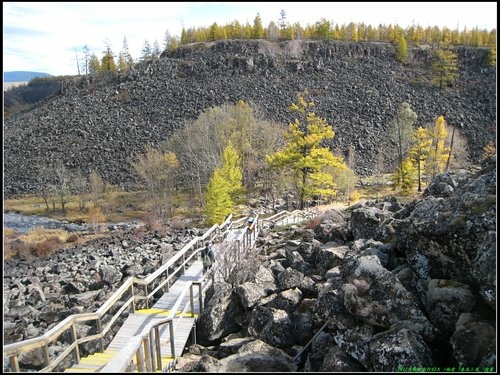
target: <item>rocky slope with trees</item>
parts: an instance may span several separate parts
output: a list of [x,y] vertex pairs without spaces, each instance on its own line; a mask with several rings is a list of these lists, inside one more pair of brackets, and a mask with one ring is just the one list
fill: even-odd
[[[232,284],[221,282],[207,292],[204,311],[197,322],[198,345],[192,345],[179,363],[180,371],[374,371],[389,372],[411,367],[428,368],[475,368],[488,369],[496,364],[496,157],[490,157],[476,174],[460,171],[439,175],[425,191],[422,198],[411,203],[402,203],[393,198],[359,203],[344,211],[330,210],[303,224],[273,228],[258,238],[255,256],[250,259],[254,272],[243,272],[247,277]],[[203,234],[195,230],[171,230],[167,234],[149,233],[139,238],[131,232],[66,250],[42,259],[6,261],[4,265],[4,338],[6,343],[38,336],[72,313],[95,311],[128,275],[144,276],[152,272],[193,236]],[[21,365],[37,366],[42,364],[41,354],[34,353],[20,357]],[[83,348],[84,352],[96,349],[88,342]]]
[[496,363],[496,218],[496,158],[492,157],[472,178],[463,172],[442,174],[426,189],[424,198],[405,205],[393,198],[357,204],[346,211],[329,210],[304,226],[277,228],[260,239],[259,246],[262,262],[257,264],[251,278],[234,288],[225,283],[217,284],[207,296],[209,300],[197,326],[199,344],[191,346],[179,365],[181,371],[275,371],[368,372],[420,371],[492,371]]
[[228,40],[215,42],[189,44],[162,54],[161,58],[134,65],[128,72],[117,75],[109,72],[62,81],[59,92],[36,106],[14,114],[4,123],[4,191],[6,195],[36,192],[42,182],[40,178],[44,166],[55,165],[59,160],[71,171],[78,171],[87,176],[96,170],[106,182],[127,188],[133,186],[137,178],[130,165],[133,155],[142,151],[146,144],[158,145],[188,122],[193,121],[207,108],[243,100],[256,106],[269,118],[285,126],[294,118],[288,109],[298,91],[308,90],[316,106],[316,113],[332,124],[335,134],[330,148],[344,154],[353,146],[356,151],[356,171],[363,175],[372,174],[378,150],[384,150],[386,171],[393,168],[394,146],[387,142],[387,129],[401,102],[407,101],[418,115],[416,126],[431,124],[439,115],[444,115],[448,124],[457,128],[466,137],[473,160],[478,161],[483,147],[495,139],[496,111],[496,68],[488,66],[488,48],[457,47],[459,77],[452,87],[441,88],[431,83],[433,50],[429,47],[409,48],[405,64],[399,62],[395,47],[388,43],[376,43],[298,40],[279,42],[260,40]]

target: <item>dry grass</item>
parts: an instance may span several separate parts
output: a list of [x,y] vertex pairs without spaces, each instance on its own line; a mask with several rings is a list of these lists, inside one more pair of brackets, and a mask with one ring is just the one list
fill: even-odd
[[401,202],[406,203],[410,202],[421,197],[422,193],[426,186],[422,184],[422,192],[418,192],[415,190],[411,195],[403,195],[400,190],[395,190],[392,185],[389,183],[391,175],[389,174],[365,177],[361,179],[362,186],[358,185],[354,192],[351,192],[351,197],[356,194],[358,198],[354,201],[352,200],[348,202],[347,197],[343,196],[330,204],[315,206],[307,209],[321,213],[332,209],[343,210],[360,202],[395,197]]
[[364,188],[358,188],[357,190],[360,196],[360,200],[373,200],[391,197],[395,197],[402,202],[410,202],[422,196],[422,193],[426,186],[425,184],[422,184],[422,192],[417,192],[415,188],[411,195],[405,195],[398,189],[394,189],[393,185],[390,183],[391,179],[391,174],[385,174],[383,175],[377,175],[366,177],[361,180],[363,184]]
[[4,229],[4,236],[3,240],[4,252],[4,259],[8,259],[19,256],[25,259],[32,259],[35,257],[50,255],[61,249],[90,241],[100,237],[106,237],[103,233],[81,235],[57,229],[50,229],[36,228],[24,234],[21,234],[11,229]]
[[16,234],[17,232],[13,229],[7,228],[3,228],[3,235],[4,237],[8,237]]
[[[152,214],[154,208],[149,200],[145,191],[126,192],[112,189],[104,194],[98,204],[104,215],[105,221],[109,222],[146,221]],[[43,198],[32,196],[26,196],[16,199],[10,199],[4,200],[4,210],[18,212],[23,214],[44,216],[79,223],[92,224],[92,210],[95,204],[88,202],[84,212],[79,210],[77,196],[70,197],[70,201],[66,205],[66,213],[60,212],[60,205],[56,205],[56,212],[52,211],[52,206],[48,212]],[[416,192],[412,195],[406,196],[393,189],[392,185],[388,184],[390,180],[390,174],[362,178],[362,187],[358,186],[355,191],[358,199],[347,203],[347,197],[339,197],[336,202],[321,207],[328,209],[334,208],[343,209],[360,201],[379,199],[394,196],[405,203],[419,197],[421,193]],[[172,211],[170,216],[175,219],[185,218],[193,220],[193,225],[199,224],[204,216],[202,209],[193,203],[197,201],[187,193],[179,192],[172,198]],[[240,207],[236,206],[235,211],[240,211]],[[319,210],[320,206],[314,208]]]
[[38,197],[29,196],[16,199],[8,199],[3,201],[4,207],[4,211],[15,211],[26,214],[31,215],[44,215],[46,212],[46,206],[44,200]]
[[[78,200],[77,196],[70,197],[70,201],[66,205],[66,212],[61,212],[59,203],[56,206],[56,211],[52,211],[52,205],[47,212],[45,201],[41,198],[32,196],[24,196],[17,199],[10,199],[4,200],[4,211],[13,211],[28,215],[36,215],[74,222],[85,223],[92,223],[90,212],[95,204],[88,202],[84,211],[79,211]],[[114,222],[136,220],[140,220],[149,214],[149,208],[144,192],[129,192],[113,191],[105,194],[99,203],[103,211],[107,221]]]
[[[17,256],[27,259],[31,259],[36,256],[48,255],[77,243],[81,244],[99,237],[105,237],[107,233],[76,234],[61,230],[37,228],[23,234],[11,229],[4,229],[4,258],[8,259]],[[165,231],[160,222],[155,222],[152,212],[153,208],[147,198],[146,193],[142,191],[134,192],[127,192],[112,190],[103,195],[98,203],[103,215],[98,222],[124,222],[135,220],[149,223],[153,230]],[[79,211],[78,196],[70,197],[70,201],[66,205],[66,212],[60,211],[60,205],[56,205],[56,211],[52,211],[52,207],[47,211],[44,199],[34,196],[25,196],[15,199],[4,200],[4,210],[17,212],[22,214],[43,216],[72,222],[92,224],[92,220],[96,216],[93,202],[88,202],[84,211]],[[187,194],[179,193],[173,199],[172,216],[175,220],[177,226],[185,226],[183,218],[193,218],[192,225],[198,225],[199,221],[193,220],[203,216],[200,207],[193,207],[194,199]]]
[[59,239],[62,243],[66,242],[67,238],[72,234],[64,230],[56,229],[52,229],[36,228],[31,230],[25,234],[20,235],[18,238],[24,242],[29,243],[35,243],[50,239],[55,237]]

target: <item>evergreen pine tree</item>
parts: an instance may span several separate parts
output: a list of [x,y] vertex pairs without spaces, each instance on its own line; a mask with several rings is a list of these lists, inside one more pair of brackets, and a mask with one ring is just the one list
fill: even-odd
[[243,189],[242,182],[243,175],[238,154],[236,150],[233,146],[231,141],[229,141],[223,152],[223,164],[221,168],[222,174],[228,183],[229,187],[228,192],[233,199],[238,194],[242,193]]
[[403,161],[401,165],[397,168],[393,175],[393,179],[394,187],[400,187],[404,194],[409,194],[415,185],[415,181],[417,173],[417,169],[413,164],[411,158],[407,157]]
[[416,165],[417,170],[418,190],[420,193],[421,189],[421,174],[424,169],[425,163],[427,159],[431,145],[432,145],[432,140],[430,137],[428,129],[420,127],[414,131],[412,137],[413,142],[409,152],[410,157]]
[[[408,151],[411,141],[411,136],[413,132],[413,126],[416,121],[417,117],[416,113],[413,111],[408,103],[404,102],[399,106],[395,119],[390,123],[389,136],[390,140],[396,144],[398,159],[398,168],[402,168],[403,161]],[[394,176],[403,176],[402,170]]]
[[444,116],[439,116],[436,120],[434,126],[429,129],[429,134],[431,138],[432,145],[427,156],[426,171],[428,176],[435,177],[438,173],[442,173],[445,169],[449,151],[449,148],[445,147],[445,142],[447,134],[446,123]]
[[99,60],[95,54],[93,54],[90,56],[89,63],[89,72],[90,74],[94,74],[100,72],[101,70],[101,65]]
[[152,58],[152,49],[150,44],[148,40],[146,39],[144,43],[144,45],[142,51],[141,62],[146,61]]
[[347,168],[343,160],[335,156],[327,147],[323,147],[322,142],[334,138],[334,132],[331,125],[327,124],[326,120],[317,116],[312,110],[314,103],[305,101],[306,92],[297,94],[298,103],[291,104],[290,110],[298,114],[301,119],[296,119],[290,125],[285,137],[288,142],[285,149],[274,154],[265,156],[268,164],[277,169],[289,169],[292,173],[298,194],[300,209],[304,208],[306,199],[317,195],[334,196],[336,192],[334,182],[331,174],[325,173],[325,167],[332,167]]
[[260,39],[264,38],[265,34],[265,30],[262,24],[262,20],[259,14],[258,13],[254,20],[254,25],[252,31],[252,38],[255,39]]
[[234,204],[229,193],[231,189],[228,182],[225,178],[221,169],[216,169],[209,181],[207,192],[205,197],[206,201],[205,207],[205,211],[209,223],[213,224],[218,223],[222,223],[225,218],[231,211]]
[[458,76],[458,58],[456,54],[451,51],[445,50],[438,50],[435,57],[434,61],[432,65],[433,73],[433,78],[436,83],[438,83],[440,88],[451,83],[455,81]]
[[102,58],[101,67],[101,71],[115,71],[117,68],[114,59],[114,55],[111,49],[111,44],[107,41],[105,41],[105,47],[106,47],[105,51],[103,51],[104,54]]
[[397,42],[397,57],[400,62],[404,63],[406,62],[407,48],[407,44],[404,35],[403,31],[401,31]]

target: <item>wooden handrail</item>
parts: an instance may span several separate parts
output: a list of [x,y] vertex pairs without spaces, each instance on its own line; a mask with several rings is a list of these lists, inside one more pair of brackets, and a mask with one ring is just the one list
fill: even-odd
[[[126,372],[135,355],[138,360],[138,371],[143,372],[148,367],[155,368],[161,371],[161,360],[162,354],[159,346],[159,334],[158,327],[167,323],[171,325],[188,290],[192,291],[193,285],[199,285],[200,289],[199,292],[201,295],[203,289],[200,282],[191,281],[184,287],[167,317],[160,320],[148,323],[139,334],[132,337],[129,343],[127,343],[111,361],[103,367],[102,372]],[[154,349],[159,360],[157,361],[160,366],[156,366],[150,357],[151,363],[143,363],[145,358],[144,353],[141,353],[142,344],[144,340],[152,335],[153,333],[155,337],[154,344]],[[175,353],[174,341],[175,327],[170,332],[171,350],[171,354],[174,361],[176,356]],[[189,304],[191,307],[191,313],[194,314],[194,303],[191,298],[186,303],[179,317],[179,322],[182,318],[184,312]],[[202,311],[202,305],[200,305],[198,310]]]
[[[4,346],[3,352],[5,357],[11,358],[15,356],[16,360],[11,360],[11,364],[18,369],[13,368],[14,371],[19,372],[17,357],[20,353],[27,352],[40,348],[44,348],[47,358],[48,354],[46,347],[60,336],[70,328],[74,330],[74,324],[77,322],[83,322],[91,320],[100,320],[109,309],[119,300],[132,284],[133,278],[129,277],[119,289],[94,313],[86,313],[70,315],[43,335],[39,337]],[[52,370],[58,364],[70,353],[76,348],[78,357],[79,353],[78,344],[86,342],[81,338],[73,341],[73,343],[50,363],[50,357],[46,359],[45,367],[39,371],[44,372]],[[115,315],[107,325],[104,330],[96,335],[96,338],[102,338],[110,328],[121,312],[131,303],[130,298]]]
[[[136,299],[148,299],[153,296],[158,288],[153,292],[142,297],[134,294],[133,287],[135,283],[146,288],[150,283],[154,281],[178,261],[183,258],[183,262],[173,274],[177,273],[188,262],[200,251],[201,246],[196,246],[208,238],[212,240],[222,232],[225,238],[228,232],[228,228],[232,226],[232,214],[226,218],[223,224],[219,225],[215,224],[201,236],[193,239],[163,265],[154,272],[143,279],[133,277],[129,277],[103,304],[95,313],[88,313],[76,314],[69,316],[46,333],[39,337],[5,345],[3,349],[4,358],[10,358],[11,370],[16,372],[20,372],[18,358],[19,354],[41,348],[43,347],[46,359],[46,362],[59,363],[74,350],[78,351],[76,357],[80,357],[78,345],[91,340],[89,338],[102,340],[104,336],[110,329],[121,313],[130,305],[135,306]],[[77,322],[84,322],[92,320],[97,320],[100,328],[101,323],[101,319],[123,296],[130,288],[132,291],[132,295],[112,318],[102,330],[95,335],[80,338],[76,340],[56,358],[51,360],[48,356],[48,352],[47,347],[68,329],[74,330],[74,324]],[[45,366],[40,372],[49,371],[56,366],[45,362]],[[185,257],[192,249],[192,253]]]

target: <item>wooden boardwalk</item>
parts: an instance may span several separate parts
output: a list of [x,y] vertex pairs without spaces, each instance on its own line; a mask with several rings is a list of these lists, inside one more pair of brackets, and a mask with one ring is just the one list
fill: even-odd
[[[149,309],[138,310],[130,314],[106,349],[104,353],[97,353],[81,359],[80,363],[68,368],[64,372],[93,372],[106,371],[105,366],[117,357],[121,349],[130,342],[131,338],[140,334],[148,324],[165,318],[171,314],[173,308],[182,292],[190,282],[202,280],[202,261],[196,260],[185,272],[153,306]],[[175,345],[175,357],[181,356],[184,350],[185,345],[193,329],[196,319],[200,313],[198,301],[199,293],[198,288],[193,288],[194,316],[189,312],[176,311],[174,320]],[[170,333],[167,324],[159,327],[161,353],[171,353]],[[168,368],[172,363],[174,359],[171,355],[166,355],[162,357],[162,369]],[[189,305],[190,294],[186,293],[180,306]]]
[[[36,350],[41,350],[44,362],[41,372],[53,371],[72,355],[74,365],[64,372],[125,372],[138,371],[143,372],[166,371],[175,369],[176,359],[182,355],[191,333],[196,343],[195,326],[198,317],[202,310],[204,293],[209,286],[224,275],[223,260],[245,259],[252,255],[250,251],[254,246],[260,230],[259,215],[252,215],[253,223],[249,226],[248,216],[234,221],[230,214],[222,224],[215,224],[202,235],[194,238],[155,271],[144,278],[139,279],[132,276],[123,281],[122,285],[94,312],[79,313],[67,317],[41,336],[4,346],[4,360],[8,358],[10,369],[14,372],[20,372],[19,355]],[[101,352],[95,353],[86,357],[81,357],[82,344],[99,339],[99,344],[121,324],[107,348],[100,347]],[[212,243],[216,258],[215,265],[206,275],[202,274],[203,264],[199,259],[201,250],[207,241]],[[56,345],[63,334],[69,335],[70,341],[67,348],[56,355],[50,354],[50,348]],[[76,324],[90,324],[96,324],[97,333],[79,336]],[[137,303],[141,301],[152,301],[163,292],[164,294],[149,308],[135,310]],[[281,219],[287,215],[284,211],[267,219],[271,224],[274,219]],[[124,323],[120,318],[127,314]],[[111,319],[104,321],[110,315]]]

